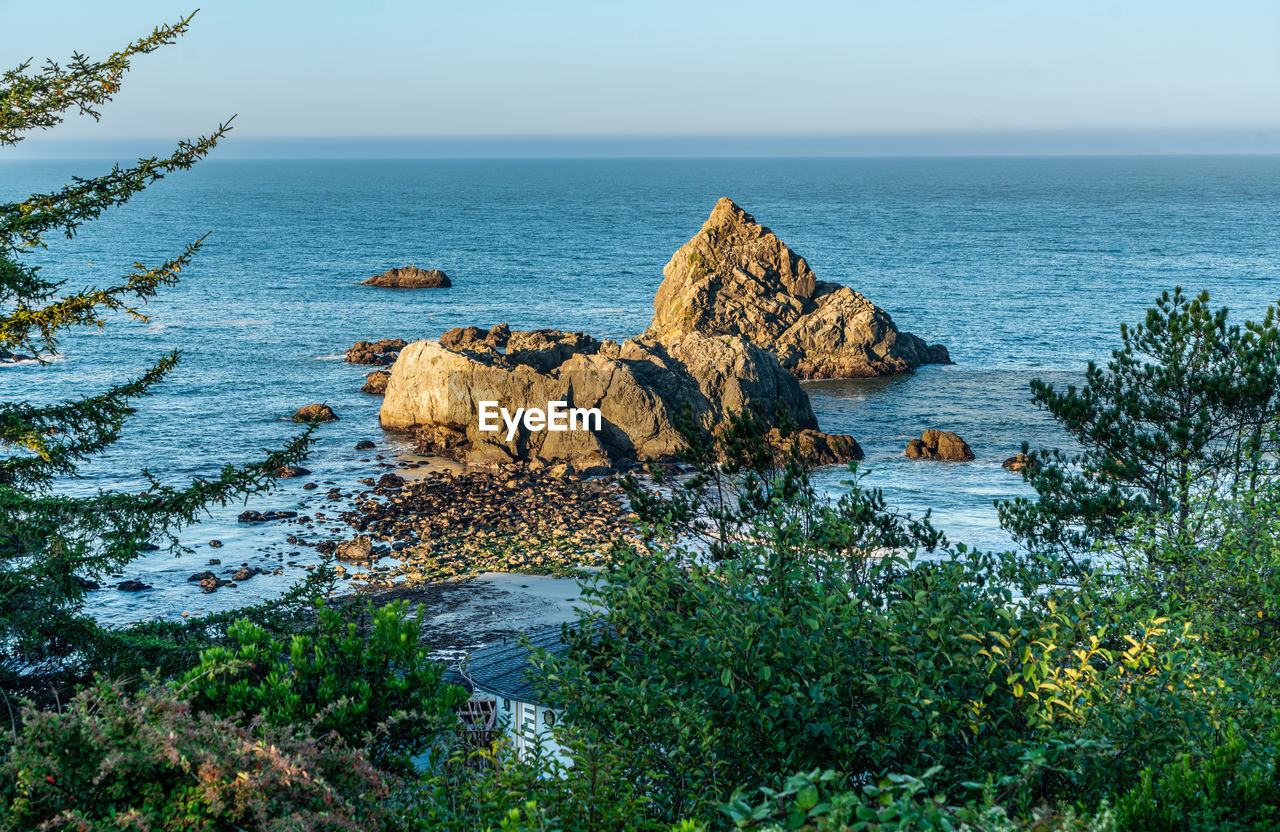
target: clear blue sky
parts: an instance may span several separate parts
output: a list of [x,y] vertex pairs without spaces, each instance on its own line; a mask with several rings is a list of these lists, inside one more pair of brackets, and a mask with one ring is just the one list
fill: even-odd
[[[98,124],[74,118],[47,139],[169,138],[200,133],[231,113],[238,113],[236,141],[333,137],[433,137],[456,142],[461,137],[592,137],[773,136],[823,146],[835,137],[905,137],[980,147],[989,136],[1042,135],[1069,146],[1075,134],[1110,135],[1177,135],[1210,146],[1225,135],[1280,151],[1280,3],[1275,0],[1072,0],[1068,2],[957,0],[879,0],[875,2],[568,2],[540,0],[470,2],[210,0],[180,44],[137,59],[124,89]],[[65,57],[74,49],[99,56],[196,5],[142,0],[128,2],[0,0],[0,63],[8,67],[28,57]]]

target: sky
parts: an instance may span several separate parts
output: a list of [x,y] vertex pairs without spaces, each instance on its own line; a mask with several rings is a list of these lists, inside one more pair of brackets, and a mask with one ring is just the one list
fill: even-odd
[[[935,0],[608,3],[538,0],[473,2],[208,0],[179,44],[136,59],[123,89],[97,123],[80,117],[20,145],[21,155],[56,155],[133,140],[164,141],[200,134],[235,113],[237,153],[252,155],[664,155],[845,155],[1034,152],[1280,152],[1280,0],[1075,0],[1057,3]],[[0,0],[0,67],[79,51],[98,57],[193,9],[195,3]]]

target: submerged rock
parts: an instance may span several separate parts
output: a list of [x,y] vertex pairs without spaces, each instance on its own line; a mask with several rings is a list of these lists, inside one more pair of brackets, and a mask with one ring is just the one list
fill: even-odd
[[424,270],[411,265],[403,267],[393,268],[388,271],[363,281],[361,285],[366,285],[389,288],[448,288],[453,285],[447,275],[439,269]]
[[952,432],[933,430],[925,430],[920,440],[910,440],[904,454],[909,458],[917,458],[952,461],[969,461],[975,458],[971,449],[959,436]]
[[722,197],[699,233],[675,253],[664,269],[664,279],[654,299],[655,314],[647,334],[659,341],[669,341],[690,334],[739,336],[776,354],[783,366],[801,378],[866,377],[906,373],[923,364],[951,364],[946,348],[940,345],[931,346],[917,336],[898,330],[888,313],[851,288],[818,280],[806,261],[732,201]]

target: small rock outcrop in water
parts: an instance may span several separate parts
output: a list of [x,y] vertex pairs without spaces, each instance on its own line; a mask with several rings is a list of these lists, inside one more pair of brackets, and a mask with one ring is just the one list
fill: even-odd
[[367,374],[365,382],[361,388],[361,392],[373,395],[381,395],[385,393],[386,386],[390,376],[389,372],[380,370],[371,372]]
[[969,461],[975,458],[971,449],[959,436],[952,432],[933,430],[925,430],[920,440],[912,440],[908,443],[905,454],[908,458],[914,458],[955,461]]
[[[811,431],[810,444],[838,461],[860,457],[860,450],[851,438],[820,435],[807,395],[771,353],[737,337],[708,337],[692,332],[661,343],[648,337],[618,343],[581,334],[546,330],[526,332],[471,327],[452,331],[439,342],[421,341],[406,347],[392,369],[380,415],[384,429],[415,432],[420,451],[444,455],[473,464],[496,466],[517,460],[542,463],[569,462],[579,473],[598,473],[646,459],[672,459],[685,445],[673,422],[686,407],[707,430],[722,427],[730,413],[752,407],[769,419],[780,406],[802,430]],[[495,431],[479,430],[479,402],[492,400],[513,413],[520,407],[546,409],[549,402],[564,401],[567,407],[600,410],[600,429],[532,430],[519,423],[509,440],[505,424]]]
[[363,281],[361,285],[366,285],[389,288],[448,288],[452,286],[450,279],[442,270],[424,270],[411,265],[393,269]]
[[1027,454],[1020,453],[1016,455],[1008,458],[1002,463],[1002,467],[1012,472],[1018,473],[1033,463],[1031,459]]
[[739,336],[776,354],[782,365],[802,379],[879,376],[910,372],[922,364],[951,364],[946,348],[897,329],[888,313],[851,288],[819,280],[804,259],[728,198],[721,198],[699,233],[675,253],[664,269],[664,279],[654,299],[655,312],[648,334],[660,342],[691,333]]
[[298,409],[292,417],[293,421],[298,422],[309,422],[318,421],[322,422],[337,421],[339,418],[327,404],[316,403],[304,406]]
[[409,343],[403,339],[382,339],[374,342],[366,341],[358,341],[344,353],[344,361],[349,363],[379,366],[385,366],[393,364],[398,353]]

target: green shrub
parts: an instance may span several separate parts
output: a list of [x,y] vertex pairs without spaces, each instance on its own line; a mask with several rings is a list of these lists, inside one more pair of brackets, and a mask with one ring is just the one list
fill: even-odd
[[627,777],[617,754],[598,738],[556,726],[554,733],[569,762],[539,752],[521,760],[503,745],[471,753],[458,750],[426,776],[416,806],[405,813],[424,830],[466,832],[477,830],[556,830],[560,832],[593,832],[616,829],[632,832],[665,832],[670,826],[653,817],[648,799],[638,783]]
[[257,719],[272,725],[312,724],[318,735],[333,731],[351,745],[368,749],[372,761],[381,768],[408,769],[410,756],[423,752],[440,731],[454,724],[454,709],[467,698],[465,690],[442,682],[443,665],[428,659],[428,651],[420,644],[420,625],[402,601],[369,611],[367,627],[336,608],[318,604],[315,626],[283,643],[255,624],[242,620],[228,629],[229,644],[203,650],[199,663],[178,682],[196,710],[246,721]]
[[304,727],[274,726],[256,718],[242,724],[211,714],[197,712],[164,686],[129,698],[118,685],[101,683],[80,692],[62,712],[26,710],[15,745],[0,763],[0,829],[5,830],[185,830],[378,830],[394,828],[394,820],[381,805],[390,785],[363,754],[335,738],[316,739]]
[[1137,786],[1117,801],[1116,812],[1120,828],[1134,832],[1250,832],[1280,828],[1280,770],[1275,735],[1254,748],[1241,737],[1232,736],[1223,744],[1205,751],[1194,750],[1163,766],[1143,769]]
[[[646,552],[619,552],[617,565],[583,588],[589,602],[563,657],[540,656],[546,690],[572,725],[592,731],[618,755],[623,776],[639,784],[663,820],[703,816],[736,788],[777,788],[792,772],[834,768],[861,785],[893,774],[941,767],[934,784],[954,800],[968,781],[982,781],[1035,764],[1004,802],[1018,812],[1043,799],[1096,801],[1131,783],[1138,768],[1212,736],[1218,719],[1231,702],[1229,685],[1212,675],[1187,627],[1109,579],[1047,561],[958,549],[929,561],[889,552],[937,541],[928,524],[885,513],[881,496],[850,481],[848,494],[832,505],[814,496],[805,469],[792,460],[777,466],[759,431],[738,423],[719,437],[720,453],[692,452],[699,471],[667,497],[644,495],[632,502],[652,526]],[[700,534],[709,540],[699,549],[683,544]],[[738,459],[738,479],[726,479]]]

